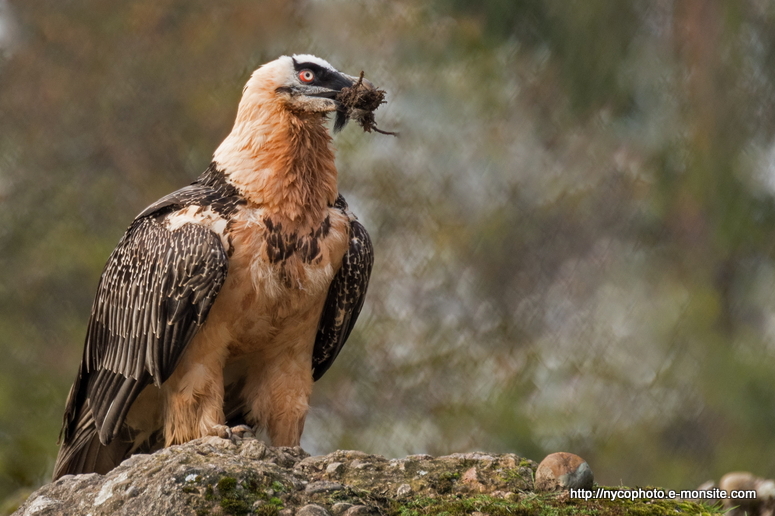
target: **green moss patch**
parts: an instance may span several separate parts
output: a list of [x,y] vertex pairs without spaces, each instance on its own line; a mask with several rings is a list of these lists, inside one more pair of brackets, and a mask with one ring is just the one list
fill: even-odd
[[483,495],[470,497],[438,498],[417,498],[401,504],[396,503],[386,512],[390,516],[461,516],[478,512],[493,516],[534,516],[538,515],[555,516],[587,515],[612,516],[634,515],[639,516],[663,516],[679,514],[701,515],[724,514],[723,509],[690,502],[666,501],[635,501],[619,500],[615,502],[604,500],[581,500],[569,499],[566,493],[554,494],[534,494],[530,493],[514,500],[506,500]]

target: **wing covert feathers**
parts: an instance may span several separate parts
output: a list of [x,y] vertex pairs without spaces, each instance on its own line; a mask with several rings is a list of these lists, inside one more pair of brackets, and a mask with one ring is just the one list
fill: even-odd
[[[226,277],[228,266],[228,258],[219,237],[205,226],[186,224],[171,232],[151,216],[135,220],[111,255],[101,277],[88,326],[83,361],[68,399],[63,430],[63,443],[56,466],[56,472],[78,471],[78,464],[85,461],[94,467],[106,457],[96,458],[99,443],[107,447],[119,433],[129,408],[142,390],[152,382],[159,386],[171,375],[185,348],[205,319]],[[108,455],[119,452],[109,447],[100,453]]]
[[[373,247],[366,229],[356,220],[352,220],[351,225],[350,244],[347,252],[343,258],[342,266],[336,274],[330,286],[318,329],[313,352],[313,378],[316,382],[330,367],[343,347],[353,328],[363,305],[373,264]],[[347,207],[341,195],[337,202]]]

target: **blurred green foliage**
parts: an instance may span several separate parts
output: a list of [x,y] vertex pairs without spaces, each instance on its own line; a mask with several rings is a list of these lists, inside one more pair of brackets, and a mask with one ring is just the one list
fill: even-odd
[[518,452],[536,460],[555,450],[583,454],[602,483],[646,484],[688,488],[732,470],[747,469],[763,477],[775,475],[775,203],[775,7],[764,1],[436,0],[314,2],[139,0],[131,2],[0,1],[0,349],[0,498],[40,484],[50,476],[64,400],[76,370],[94,290],[104,262],[133,216],[159,197],[195,179],[230,128],[244,81],[255,67],[284,53],[311,52],[353,75],[361,71],[390,94],[377,116],[381,128],[402,132],[398,140],[349,127],[336,137],[341,189],[376,241],[377,262],[364,313],[337,363],[317,385],[303,445],[314,453],[349,447],[395,456],[421,452],[439,454],[476,449]]

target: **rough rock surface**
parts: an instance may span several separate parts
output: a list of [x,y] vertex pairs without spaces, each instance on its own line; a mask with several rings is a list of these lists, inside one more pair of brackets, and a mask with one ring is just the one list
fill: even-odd
[[479,453],[457,454],[436,458],[426,455],[415,455],[400,459],[390,459],[357,451],[339,451],[323,456],[310,456],[300,448],[273,448],[254,438],[231,438],[208,437],[146,455],[135,455],[106,475],[90,474],[64,477],[37,490],[14,514],[28,516],[74,515],[85,516],[129,515],[202,516],[208,515],[313,516],[460,516],[470,515],[511,516],[525,514],[627,514],[635,510],[639,514],[707,514],[708,507],[687,502],[667,501],[654,502],[570,500],[567,492],[538,494],[533,491],[533,477],[537,464],[512,454],[494,455]]
[[107,474],[68,475],[35,491],[14,515],[158,515],[257,514],[268,516],[326,516],[330,515],[365,516],[384,512],[386,501],[412,495],[436,496],[449,493],[497,493],[503,496],[531,488],[534,463],[512,455],[459,454],[437,458],[421,455],[392,460],[356,451],[338,451],[328,455],[311,457],[300,448],[273,448],[256,439],[232,440],[210,437],[161,450],[151,455],[135,455]]

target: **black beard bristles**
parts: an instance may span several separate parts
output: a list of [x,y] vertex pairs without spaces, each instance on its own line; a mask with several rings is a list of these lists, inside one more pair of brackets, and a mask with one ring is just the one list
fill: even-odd
[[344,111],[337,110],[333,129],[334,133],[337,133],[343,129],[347,123],[348,119],[349,119],[347,113]]

